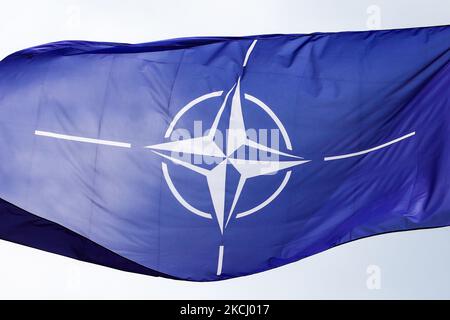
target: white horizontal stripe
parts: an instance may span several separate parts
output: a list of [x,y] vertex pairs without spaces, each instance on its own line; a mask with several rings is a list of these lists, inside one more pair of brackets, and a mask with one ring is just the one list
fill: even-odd
[[342,159],[346,158],[353,157],[369,153],[383,148],[393,144],[401,141],[402,140],[406,139],[415,135],[415,132],[412,132],[408,134],[391,141],[381,145],[368,149],[353,153],[334,156],[326,157],[325,156],[324,161],[329,161]]
[[106,145],[125,148],[131,148],[131,144],[121,142],[106,140],[95,139],[76,136],[61,134],[51,132],[35,130],[35,135],[48,137],[65,140],[76,141],[80,142],[97,144]]

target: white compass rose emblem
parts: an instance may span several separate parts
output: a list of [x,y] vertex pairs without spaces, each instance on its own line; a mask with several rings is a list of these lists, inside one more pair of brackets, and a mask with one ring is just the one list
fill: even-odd
[[[239,78],[237,83],[228,91],[211,127],[204,136],[170,142],[148,146],[153,152],[166,159],[204,176],[207,182],[216,218],[222,234],[233,216],[240,218],[255,213],[273,201],[284,188],[289,180],[291,173],[290,168],[309,162],[295,155],[279,151],[250,139],[247,136],[245,123],[242,110],[240,80]],[[258,205],[244,212],[235,212],[236,204],[241,197],[246,196],[241,192],[247,180],[261,176],[285,171],[285,176],[279,187],[264,201]],[[229,213],[225,215],[225,201],[227,168],[229,164],[236,169],[240,176]],[[243,146],[285,157],[289,159],[285,161],[257,160],[242,159],[235,155],[236,151]],[[214,157],[221,160],[211,169],[206,169],[202,167],[169,155],[162,153],[162,151]],[[200,210],[187,202],[176,189],[170,176],[167,164],[163,161],[162,169],[166,182],[175,198],[188,210],[195,214],[207,218],[212,218],[211,214]],[[286,130],[281,122],[270,108],[261,101],[251,95],[245,94],[245,99],[256,104],[271,117],[278,127],[288,150],[292,150],[292,145]],[[231,108],[226,137],[226,145],[223,149],[218,146],[214,140],[217,128],[225,109],[229,105],[228,101],[231,95]],[[188,104],[178,112],[166,132],[165,137],[170,136],[177,122],[186,111],[207,99],[222,95],[224,92],[218,91],[198,98]]]

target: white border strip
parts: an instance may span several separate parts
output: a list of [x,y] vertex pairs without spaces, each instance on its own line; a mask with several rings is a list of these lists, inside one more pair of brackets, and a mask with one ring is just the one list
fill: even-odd
[[414,136],[416,132],[412,132],[396,139],[381,145],[365,150],[353,153],[334,156],[326,157],[325,156],[324,161],[330,161],[348,158],[351,157],[359,156],[365,154],[378,150],[391,145],[400,141],[408,138]]
[[220,246],[219,247],[219,254],[218,258],[217,273],[218,276],[221,275],[222,271],[223,260],[224,250],[224,246],[222,245]]
[[51,132],[43,131],[36,130],[34,133],[35,135],[40,136],[49,137],[58,139],[74,141],[88,143],[98,144],[118,147],[127,148],[131,148],[131,144],[121,142],[106,140],[95,139],[76,136],[61,134]]

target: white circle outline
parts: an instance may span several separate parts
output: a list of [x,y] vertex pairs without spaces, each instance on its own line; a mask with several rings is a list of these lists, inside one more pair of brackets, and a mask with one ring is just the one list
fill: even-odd
[[[170,176],[167,164],[162,161],[162,169],[164,178],[168,186],[174,197],[178,200],[181,205],[189,211],[201,217],[205,218],[212,219],[212,214],[199,210],[187,202],[181,195],[176,188]],[[283,124],[272,110],[264,102],[249,94],[245,93],[244,98],[252,102],[258,106],[270,116],[280,130],[287,149],[292,151],[292,145],[288,134]],[[208,99],[222,96],[223,91],[216,91],[201,96],[193,100],[183,107],[175,116],[169,125],[164,137],[169,138],[176,124],[185,113],[199,103]],[[272,202],[285,188],[291,176],[292,170],[287,171],[283,180],[277,189],[263,202],[249,210],[236,214],[236,218],[241,218],[252,214],[260,210]]]

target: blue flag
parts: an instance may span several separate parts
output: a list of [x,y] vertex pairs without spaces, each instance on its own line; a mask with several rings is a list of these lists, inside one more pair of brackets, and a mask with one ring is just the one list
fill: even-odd
[[78,259],[138,273],[197,281],[219,280],[256,273],[283,265],[350,241],[382,233],[450,225],[450,26],[380,31],[176,39],[135,45],[76,41],[51,43],[14,53],[0,62],[0,238]]

